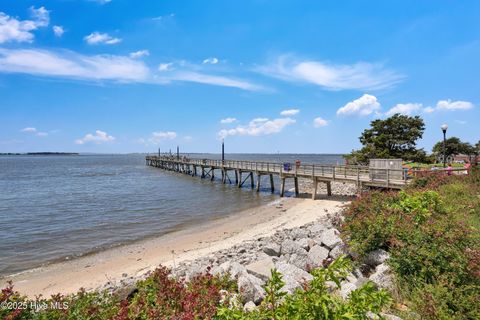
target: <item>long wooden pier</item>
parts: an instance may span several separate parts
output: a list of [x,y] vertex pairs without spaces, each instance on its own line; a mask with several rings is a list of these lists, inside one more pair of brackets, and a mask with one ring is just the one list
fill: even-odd
[[407,183],[407,178],[404,170],[392,169],[373,169],[363,166],[330,165],[320,164],[283,163],[252,161],[200,159],[171,156],[146,156],[146,165],[173,171],[212,180],[215,180],[215,172],[220,173],[222,183],[233,183],[241,188],[245,183],[249,183],[252,189],[259,191],[261,186],[262,176],[268,176],[271,191],[275,192],[274,175],[280,178],[280,197],[285,195],[285,179],[293,179],[296,195],[299,194],[298,178],[310,179],[313,183],[313,191],[312,198],[315,199],[319,182],[327,185],[327,195],[331,195],[331,181],[355,183],[360,190],[364,186],[369,186],[392,189],[402,189]]

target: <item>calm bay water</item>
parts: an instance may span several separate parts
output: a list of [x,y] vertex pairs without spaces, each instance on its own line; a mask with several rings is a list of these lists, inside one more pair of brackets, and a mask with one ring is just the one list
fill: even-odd
[[[256,193],[247,188],[238,189],[230,185],[225,185],[145,166],[144,155],[82,155],[78,156],[0,156],[0,275],[5,275],[29,269],[47,263],[74,257],[153,236],[158,236],[196,224],[214,219],[269,202],[278,197],[267,192]],[[343,163],[340,155],[285,155],[233,154],[225,157],[229,159],[279,162],[300,160],[306,163]],[[197,154],[189,157],[210,158],[221,158],[218,154],[201,155]]]

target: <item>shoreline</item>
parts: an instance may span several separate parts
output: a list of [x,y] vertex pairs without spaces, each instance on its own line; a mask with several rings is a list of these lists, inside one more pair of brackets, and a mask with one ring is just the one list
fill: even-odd
[[142,279],[148,272],[152,271],[161,264],[168,267],[174,267],[178,264],[207,256],[213,252],[232,247],[246,241],[274,234],[277,230],[298,227],[317,220],[329,214],[336,213],[349,201],[349,197],[335,197],[331,199],[322,199],[314,200],[298,198],[282,198],[261,206],[235,213],[230,216],[209,221],[197,226],[192,226],[160,236],[90,254],[66,261],[51,264],[0,278],[2,288],[9,280],[13,281],[16,290],[30,297],[38,295],[49,296],[56,293],[67,294],[75,293],[81,288],[92,290],[121,287],[126,284]]

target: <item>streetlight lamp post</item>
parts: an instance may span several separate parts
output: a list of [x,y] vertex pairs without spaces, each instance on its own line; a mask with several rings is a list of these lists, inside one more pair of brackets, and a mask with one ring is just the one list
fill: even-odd
[[448,127],[448,125],[447,124],[443,124],[441,127],[443,134],[443,166],[445,169],[446,165],[446,134]]

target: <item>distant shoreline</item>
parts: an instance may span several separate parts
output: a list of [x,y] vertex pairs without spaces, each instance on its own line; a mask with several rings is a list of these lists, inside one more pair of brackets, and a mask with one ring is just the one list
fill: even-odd
[[0,153],[0,156],[5,156],[20,155],[24,155],[43,156],[55,155],[64,156],[66,155],[71,156],[78,156],[79,154],[80,153],[66,152],[28,152],[26,153]]

